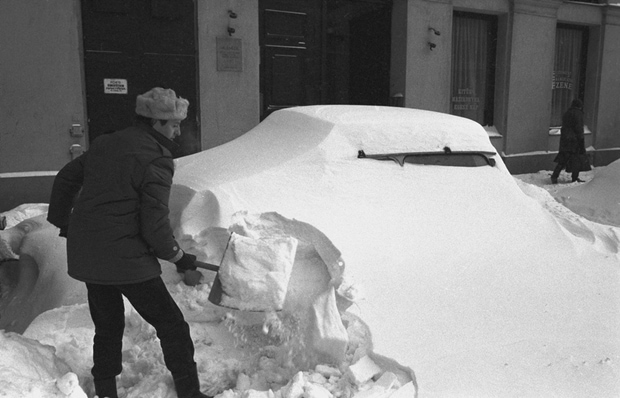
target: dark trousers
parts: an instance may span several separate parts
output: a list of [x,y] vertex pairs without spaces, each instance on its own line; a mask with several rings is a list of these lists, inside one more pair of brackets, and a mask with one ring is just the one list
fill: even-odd
[[89,308],[95,327],[93,354],[94,365],[91,372],[95,379],[107,379],[120,374],[122,370],[122,341],[125,324],[123,300],[122,296],[126,297],[140,315],[155,328],[160,341],[165,363],[174,378],[183,377],[195,368],[194,355],[194,346],[190,334],[189,325],[185,322],[182,312],[174,301],[161,278],[158,277],[141,283],[117,285],[103,285],[87,283]]
[[[559,176],[562,170],[566,168],[567,164],[567,162],[558,162],[552,174],[551,178],[556,180]],[[573,171],[571,174],[571,178],[573,182],[577,180],[579,176],[580,171]]]

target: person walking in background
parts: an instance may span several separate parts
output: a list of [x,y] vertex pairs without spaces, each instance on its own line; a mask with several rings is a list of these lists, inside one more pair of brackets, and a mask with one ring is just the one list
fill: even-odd
[[181,311],[169,293],[161,277],[161,268],[158,258],[174,263],[179,271],[196,270],[196,257],[181,250],[175,239],[170,225],[168,204],[174,169],[173,158],[180,148],[172,140],[180,134],[180,122],[186,118],[189,102],[177,96],[173,90],[156,87],[136,99],[136,122],[134,126],[97,137],[88,151],[62,168],[55,178],[49,203],[48,220],[60,229],[60,234],[67,238],[68,273],[72,277],[86,283],[90,313],[95,327],[92,371],[96,394],[100,397],[117,398],[116,377],[122,370],[122,343],[125,323],[123,296],[127,298],[139,314],[155,328],[160,341],[165,363],[171,374],[179,398],[202,398],[208,396],[201,393],[190,330]]
[[583,104],[581,100],[575,98],[572,102],[569,108],[563,115],[558,155],[553,159],[557,164],[551,176],[551,183],[557,184],[559,175],[564,168],[571,173],[572,182],[584,182],[578,178],[580,171],[585,171],[590,170],[589,163],[583,164],[586,159],[586,155],[584,139]]

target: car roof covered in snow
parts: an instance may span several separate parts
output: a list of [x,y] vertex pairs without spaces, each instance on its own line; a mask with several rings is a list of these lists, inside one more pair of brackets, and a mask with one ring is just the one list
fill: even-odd
[[[204,168],[211,178],[209,186],[247,176],[250,170],[256,173],[271,167],[275,167],[311,151],[320,151],[325,160],[348,159],[356,158],[359,150],[363,150],[367,155],[391,153],[424,152],[443,152],[446,146],[453,151],[474,151],[496,153],[484,128],[472,120],[452,115],[430,111],[407,108],[351,105],[317,105],[283,109],[275,112],[245,134],[225,144],[177,160],[177,165],[183,168]],[[176,177],[177,182],[192,185],[195,173]]]
[[280,124],[284,126],[303,115],[317,121],[312,128],[319,130],[325,127],[325,123],[331,126],[330,133],[344,136],[357,143],[360,148],[368,152],[396,153],[407,152],[426,152],[441,151],[447,146],[456,151],[476,151],[495,152],[483,127],[472,120],[448,114],[418,109],[378,106],[336,105],[319,105],[289,108],[275,113],[272,117],[278,121],[276,125]]

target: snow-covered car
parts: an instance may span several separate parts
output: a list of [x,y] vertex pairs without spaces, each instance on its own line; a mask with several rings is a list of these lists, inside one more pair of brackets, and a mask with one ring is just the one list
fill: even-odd
[[614,376],[618,371],[620,332],[620,291],[618,281],[618,244],[600,244],[595,235],[581,234],[578,223],[559,223],[550,211],[524,192],[509,173],[481,125],[467,119],[434,112],[404,108],[336,105],[291,108],[277,111],[246,134],[226,144],[178,160],[171,199],[171,215],[177,236],[186,250],[201,247],[209,229],[229,227],[238,212],[257,214],[272,212],[311,225],[327,237],[340,252],[355,293],[348,311],[359,316],[370,328],[374,355],[415,371],[420,396],[612,396],[620,391]]

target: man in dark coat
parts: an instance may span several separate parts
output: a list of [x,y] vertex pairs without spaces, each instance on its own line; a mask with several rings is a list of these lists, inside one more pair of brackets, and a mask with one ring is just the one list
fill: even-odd
[[559,149],[558,154],[554,160],[557,164],[552,174],[551,179],[552,183],[556,184],[561,171],[568,166],[567,171],[571,171],[572,182],[584,182],[578,178],[582,167],[580,163],[580,155],[585,155],[583,111],[583,104],[578,98],[572,101],[570,108],[563,114]]
[[166,364],[172,375],[179,398],[207,397],[199,391],[199,380],[194,355],[194,348],[188,325],[161,278],[161,268],[158,258],[174,263],[179,271],[196,270],[195,256],[185,253],[175,240],[170,224],[168,203],[174,170],[173,157],[181,148],[171,140],[180,134],[180,123],[187,116],[188,101],[177,97],[174,90],[155,88],[136,99],[136,124],[126,129],[100,136],[91,145],[88,151],[62,168],[55,179],[49,205],[48,220],[59,228],[67,240],[68,273],[72,277],[87,284],[89,309],[95,326],[92,372],[96,393],[100,397],[117,398],[116,377],[122,370],[122,341],[124,330],[124,295],[139,314],[156,329]]

